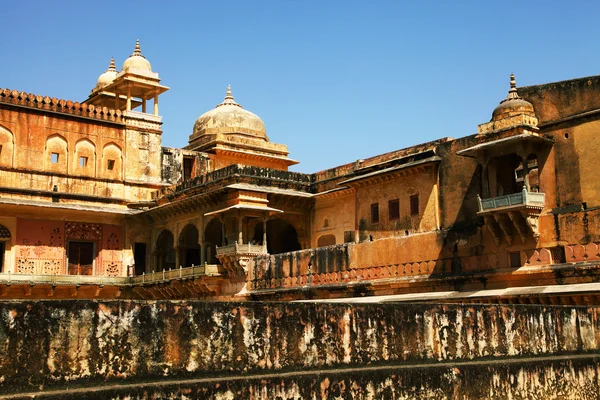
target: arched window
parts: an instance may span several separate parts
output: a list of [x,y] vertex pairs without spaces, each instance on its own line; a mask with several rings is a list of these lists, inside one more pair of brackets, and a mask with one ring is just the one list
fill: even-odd
[[1,126],[0,127],[0,166],[13,167],[14,151],[14,135],[7,129]]

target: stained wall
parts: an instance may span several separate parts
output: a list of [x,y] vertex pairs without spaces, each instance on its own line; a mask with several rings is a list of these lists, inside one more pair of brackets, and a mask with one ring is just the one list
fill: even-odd
[[[600,348],[600,312],[599,307],[467,305],[440,305],[272,303],[90,301],[0,301],[0,352],[5,355],[0,360],[0,393],[46,391],[82,387],[107,390],[112,383],[142,384],[152,391],[149,381],[168,386],[168,381],[187,380],[183,387],[193,393],[195,379],[218,383],[229,390],[243,390],[252,398],[266,398],[253,390],[268,391],[286,387],[291,398],[307,398],[308,392],[325,398],[341,391],[359,390],[361,396],[390,392],[396,382],[411,393],[438,393],[438,398],[447,398],[463,392],[469,399],[487,392],[492,398],[502,398],[506,391],[525,393],[530,382],[539,394],[558,395],[591,384],[597,386],[598,357]],[[413,387],[415,382],[432,382],[430,386]],[[399,369],[412,365],[415,372]],[[403,398],[397,393],[386,398]]]

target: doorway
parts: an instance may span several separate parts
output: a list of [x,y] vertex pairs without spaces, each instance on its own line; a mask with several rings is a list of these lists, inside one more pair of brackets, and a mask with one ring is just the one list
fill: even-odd
[[93,275],[94,250],[94,243],[90,242],[85,242],[69,241],[68,258],[68,275]]

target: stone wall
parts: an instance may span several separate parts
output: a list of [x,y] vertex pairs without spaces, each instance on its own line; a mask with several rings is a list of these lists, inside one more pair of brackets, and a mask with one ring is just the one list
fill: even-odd
[[505,398],[508,392],[516,394],[530,389],[539,393],[571,393],[588,385],[594,394],[598,390],[600,335],[600,308],[555,306],[438,305],[272,303],[177,302],[9,301],[0,303],[0,369],[0,394],[38,392],[65,399],[72,389],[77,398],[119,398],[115,393],[129,393],[136,399],[153,393],[159,397],[187,395],[197,399],[204,389],[231,398],[274,398],[269,394],[286,393],[282,398],[328,398],[340,391],[346,399],[355,390],[357,398],[403,398],[395,386],[444,399],[461,393],[467,398],[479,398],[483,392],[491,398]]

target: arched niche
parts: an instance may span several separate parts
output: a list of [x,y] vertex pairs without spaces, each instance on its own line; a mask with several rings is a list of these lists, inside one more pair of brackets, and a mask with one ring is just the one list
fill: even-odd
[[85,138],[78,141],[75,146],[75,152],[73,156],[72,164],[74,168],[75,173],[80,175],[95,176],[96,174],[96,149],[95,145],[90,139]]
[[328,235],[323,235],[319,237],[317,243],[317,247],[322,247],[334,245],[336,244],[336,240],[335,235],[331,234],[326,234]]
[[59,134],[53,134],[48,137],[45,144],[44,159],[44,170],[53,172],[64,173],[68,173],[68,144],[66,138],[65,138]]
[[103,178],[112,179],[118,180],[122,178],[122,151],[120,147],[116,144],[111,142],[106,144],[103,148],[101,164],[99,170],[98,176]]
[[14,159],[14,136],[11,131],[7,129],[0,125],[0,166],[9,167],[13,167]]

